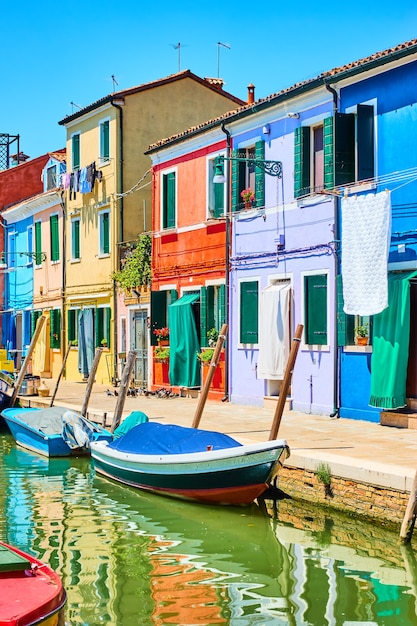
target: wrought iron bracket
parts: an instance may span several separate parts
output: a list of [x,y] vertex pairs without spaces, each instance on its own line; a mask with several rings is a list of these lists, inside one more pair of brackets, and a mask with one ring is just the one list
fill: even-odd
[[282,161],[268,160],[256,159],[240,157],[227,157],[220,155],[216,157],[215,163],[215,167],[218,166],[222,167],[225,160],[230,161],[245,163],[253,166],[262,170],[265,174],[276,177],[281,178],[282,176]]

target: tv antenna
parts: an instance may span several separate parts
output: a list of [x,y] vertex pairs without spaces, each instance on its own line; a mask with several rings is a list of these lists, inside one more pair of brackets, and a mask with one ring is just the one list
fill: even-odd
[[80,109],[83,108],[79,105],[78,105],[72,101],[70,103],[72,107],[72,113],[74,113],[74,107],[78,108],[76,109]]
[[218,79],[220,76],[220,47],[225,47],[223,48],[231,49],[231,48],[230,44],[226,43],[218,42],[217,45],[218,46],[217,59]]
[[114,75],[111,75],[111,77],[113,85],[113,94],[115,91],[115,86],[118,86],[118,84],[117,80],[116,80]]
[[169,44],[176,50],[178,50],[178,72],[182,71],[181,70],[181,47],[185,44],[181,44],[179,41],[177,44]]

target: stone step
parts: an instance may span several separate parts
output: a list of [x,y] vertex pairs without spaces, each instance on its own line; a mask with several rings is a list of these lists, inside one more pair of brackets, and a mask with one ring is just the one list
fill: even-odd
[[[278,396],[264,396],[263,408],[270,408],[274,410],[278,401]],[[291,397],[287,397],[285,404],[284,410],[287,411],[291,411],[292,409],[292,402],[293,402]]]

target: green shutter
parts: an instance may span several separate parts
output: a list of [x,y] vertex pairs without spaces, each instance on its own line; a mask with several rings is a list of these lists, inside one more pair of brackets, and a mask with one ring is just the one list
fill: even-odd
[[40,310],[32,310],[31,312],[30,329],[30,333],[31,337],[34,335],[38,318],[42,315],[42,311]]
[[50,344],[51,348],[59,349],[61,344],[60,338],[61,328],[61,313],[60,309],[54,309],[50,311]]
[[306,343],[309,345],[327,345],[327,275],[313,275],[311,276],[305,276],[304,280],[305,294],[305,331]]
[[109,152],[109,121],[104,121],[106,122],[101,123],[100,128],[100,157],[104,160],[108,160],[110,155]]
[[156,328],[162,328],[167,326],[167,291],[151,291],[151,345],[157,345],[157,339],[153,332]]
[[346,315],[343,309],[344,305],[342,282],[342,275],[338,275],[336,280],[337,288],[337,331],[338,347],[352,344],[354,323],[354,316]]
[[300,126],[295,129],[294,136],[294,197],[297,198],[310,193],[310,127]]
[[323,120],[323,140],[324,162],[324,189],[332,189],[334,186],[334,128],[333,117],[328,117]]
[[73,170],[79,169],[80,165],[80,136],[81,135],[77,134],[72,136],[72,166]]
[[67,324],[67,335],[68,343],[73,341],[76,340],[77,336],[76,329],[77,315],[77,311],[74,309],[70,309],[69,311],[68,309],[67,319],[68,323]]
[[39,221],[35,223],[35,264],[39,266],[42,262],[42,239],[41,222]]
[[74,260],[75,259],[79,259],[80,257],[80,221],[77,219],[72,222],[72,227],[73,249],[72,251]]
[[[265,207],[265,174],[263,170],[259,167],[255,167],[255,203],[257,207]],[[265,145],[264,141],[258,141],[255,145],[255,159],[264,160],[265,158]]]
[[357,160],[358,158],[357,166],[358,172],[357,177],[358,181],[366,180],[375,176],[374,157],[374,110],[373,106],[365,105],[357,105]]
[[104,312],[104,308],[96,308],[94,312],[94,331],[95,347],[101,347],[101,341],[104,337],[103,324]]
[[335,186],[346,184],[355,181],[355,118],[354,114],[347,114],[337,113],[335,116],[335,131],[334,135],[335,139]]
[[248,282],[242,282],[240,285],[240,343],[247,343],[254,344],[258,343],[258,310],[259,288],[257,281],[252,281]]
[[171,228],[175,227],[176,213],[176,172],[171,172],[163,176],[163,228]]
[[110,213],[106,212],[102,214],[102,254],[109,254],[110,250],[110,230],[109,226],[110,226],[109,214]]
[[58,215],[52,215],[50,218],[50,226],[51,248],[51,261],[59,261],[59,233],[58,226],[59,228],[58,219]]
[[[232,211],[236,211],[239,209],[239,205],[241,201],[240,195],[240,184],[239,177],[240,173],[239,162],[235,160],[231,160],[232,182],[231,188],[232,194]],[[232,159],[236,159],[238,155],[238,151],[233,149],[232,155]]]
[[208,322],[207,318],[208,300],[208,296],[207,292],[208,288],[203,286],[200,291],[200,346],[207,346],[207,338]]
[[225,185],[222,183],[213,183],[213,193],[214,199],[213,216],[217,218],[223,215],[225,207],[224,206],[224,193]]
[[218,291],[218,318],[220,322],[220,326],[224,323],[226,323],[226,287],[225,285],[220,285]]
[[103,336],[107,341],[107,347],[110,348],[111,342],[111,308],[107,306],[104,310],[104,321]]

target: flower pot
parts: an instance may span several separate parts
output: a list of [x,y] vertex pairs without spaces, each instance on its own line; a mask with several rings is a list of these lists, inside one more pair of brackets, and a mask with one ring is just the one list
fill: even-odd
[[364,346],[368,345],[368,337],[356,337],[356,339],[357,345]]
[[245,205],[245,209],[249,209],[252,208],[252,201],[247,201],[243,204]]
[[159,340],[158,341],[158,345],[161,346],[168,346],[169,344],[169,339],[161,339]]

